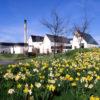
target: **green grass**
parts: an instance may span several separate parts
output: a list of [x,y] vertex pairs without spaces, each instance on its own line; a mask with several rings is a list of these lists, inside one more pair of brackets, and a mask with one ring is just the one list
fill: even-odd
[[15,60],[27,58],[28,57],[22,54],[0,54],[0,60]]
[[[33,56],[29,57],[23,54],[0,54],[0,60],[12,60],[23,59],[27,58],[26,59],[30,58],[28,59],[33,58],[42,59],[46,58],[50,58],[50,59],[54,58],[54,54],[42,55],[41,54],[37,55],[35,56],[37,57]],[[61,57],[66,58],[74,58],[77,52],[87,52],[91,50],[92,49],[77,49],[75,50],[71,50],[64,53],[61,53],[55,54],[55,59],[58,58],[63,58]]]
[[59,53],[55,54],[55,56],[54,58],[54,54],[42,55],[38,55],[34,58],[37,59],[42,60],[51,59],[56,58],[55,59],[59,58],[64,59],[62,58],[69,59],[74,59],[77,53],[80,52],[78,53],[84,52],[88,52],[92,50],[90,49],[77,49],[73,50],[67,51],[64,53]]

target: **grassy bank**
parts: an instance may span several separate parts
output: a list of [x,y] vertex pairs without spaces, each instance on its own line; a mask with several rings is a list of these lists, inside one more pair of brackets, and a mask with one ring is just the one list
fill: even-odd
[[18,60],[28,58],[28,57],[22,54],[0,54],[0,60]]
[[99,100],[100,98],[100,49],[84,49],[80,50],[76,50],[67,52],[63,54],[57,54],[55,59],[53,56],[54,55],[40,55],[32,59],[26,60],[22,62],[15,64],[8,65],[7,67],[0,67],[0,92],[0,99],[3,100],[13,100],[60,100]]

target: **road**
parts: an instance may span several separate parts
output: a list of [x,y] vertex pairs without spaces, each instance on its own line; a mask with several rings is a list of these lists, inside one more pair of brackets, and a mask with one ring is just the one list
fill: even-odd
[[16,63],[18,61],[11,60],[13,61],[9,60],[1,60],[0,63],[0,65],[6,65]]

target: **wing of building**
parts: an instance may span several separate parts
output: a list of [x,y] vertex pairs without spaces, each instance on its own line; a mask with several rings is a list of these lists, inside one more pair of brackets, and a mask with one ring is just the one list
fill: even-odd
[[62,36],[58,36],[54,35],[46,34],[44,38],[44,52],[46,53],[50,52],[48,53],[56,52],[56,53],[68,51],[67,50],[68,39],[66,37]]
[[[40,53],[40,50],[41,50],[41,45],[43,44],[44,37],[42,36],[31,35],[28,40],[29,49],[28,49],[28,52],[37,52],[37,53]],[[35,49],[36,49],[36,50]],[[34,50],[35,50],[35,51]]]
[[23,54],[28,48],[28,44],[26,43],[16,43],[4,42],[0,42],[0,53],[5,53],[18,54]]
[[89,34],[80,32],[81,31],[76,31],[78,32],[75,32],[73,37],[72,46],[73,49],[82,47],[83,48],[89,48],[98,47],[99,45],[93,37]]

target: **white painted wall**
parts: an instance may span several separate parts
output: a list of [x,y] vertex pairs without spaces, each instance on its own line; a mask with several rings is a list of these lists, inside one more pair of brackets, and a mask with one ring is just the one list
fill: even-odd
[[74,35],[72,42],[72,49],[75,49],[75,47],[78,48],[80,48],[80,43],[82,43],[84,44],[84,48],[87,48],[88,46],[86,41],[82,38],[81,42],[79,40],[79,38],[78,38]]
[[[54,42],[51,42],[47,36],[47,34],[44,38],[43,44],[41,48],[41,53],[48,53],[46,52],[52,53],[52,51],[51,47],[54,46]],[[67,46],[67,43],[56,43],[56,46],[59,46],[64,45],[62,46]],[[63,49],[63,52],[67,51],[67,49]]]
[[24,46],[3,46],[1,47],[0,45],[0,53],[4,53],[2,52],[6,53],[17,54],[23,54],[25,50],[28,50],[28,47],[25,48]]
[[41,53],[47,53],[47,52],[51,53],[52,52],[51,49],[51,43],[48,37],[45,35],[44,37],[43,44],[42,44],[40,49]]
[[[52,53],[51,45],[52,46],[54,46],[54,42],[51,42],[47,36],[46,34],[44,37],[44,38],[43,42],[33,42],[31,36],[29,37],[28,42],[29,48],[28,52],[32,52],[32,49],[36,48],[40,50],[40,53],[44,54],[45,53],[49,53],[47,52]],[[67,43],[60,43],[56,43],[56,46],[61,46],[63,44],[63,46],[67,46]],[[68,51],[66,49],[63,51]]]
[[29,49],[27,48],[29,47],[20,46],[16,46],[18,45],[14,46],[10,48],[11,52],[11,54],[22,54]]
[[33,49],[36,48],[40,50],[41,53],[42,51],[41,52],[43,42],[33,42],[31,36],[30,36],[28,40],[28,43],[29,47],[28,52],[32,52]]
[[88,44],[87,43],[87,47],[90,48],[98,48],[99,46],[100,45]]
[[27,43],[28,43],[29,49],[28,47],[28,52],[32,52],[33,47],[32,43],[32,39],[31,36],[30,36]]
[[[72,50],[73,48],[74,50],[76,45],[76,48],[80,48],[79,43],[81,42],[79,42],[77,37],[75,36],[73,37],[72,46]],[[93,44],[89,44],[82,38],[81,44],[82,42],[84,44],[84,48],[91,48],[100,47],[97,45]]]

